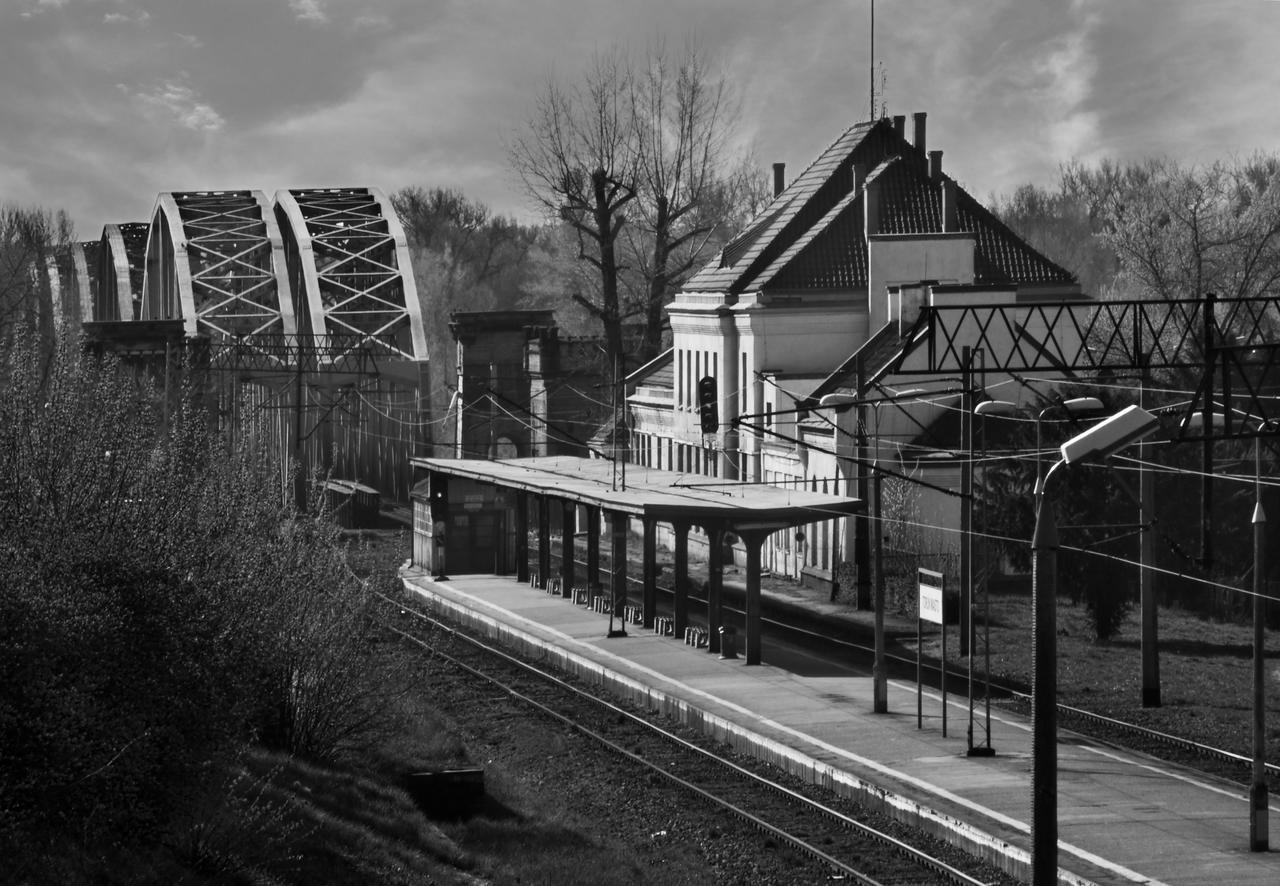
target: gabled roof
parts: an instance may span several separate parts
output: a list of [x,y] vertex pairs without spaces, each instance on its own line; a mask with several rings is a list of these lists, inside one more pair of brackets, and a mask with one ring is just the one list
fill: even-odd
[[[889,119],[851,126],[754,219],[750,225],[684,286],[687,291],[737,292],[764,290],[820,290],[861,288],[867,286],[867,246],[864,231],[866,184],[873,182],[880,188],[878,233],[887,234],[942,233],[942,181],[930,179],[927,159],[895,131]],[[1075,276],[1028,245],[956,184],[956,230],[975,234],[975,284],[1075,283]],[[855,165],[868,174],[861,187],[856,187]]]

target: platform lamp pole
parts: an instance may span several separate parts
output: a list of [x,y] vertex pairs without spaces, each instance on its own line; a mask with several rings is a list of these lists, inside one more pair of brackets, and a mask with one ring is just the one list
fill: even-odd
[[1032,819],[1031,824],[1032,886],[1054,886],[1058,883],[1057,840],[1056,594],[1058,537],[1053,501],[1045,494],[1052,476],[1061,466],[1100,460],[1155,431],[1160,426],[1157,417],[1137,406],[1130,406],[1090,429],[1066,441],[1060,448],[1061,457],[1044,475],[1037,487],[1036,522],[1031,545],[1033,558],[1032,717]]
[[[873,658],[873,713],[888,713],[887,690],[887,670],[885,661],[884,600],[884,585],[882,571],[882,538],[880,505],[881,475],[878,469],[879,433],[879,400],[875,404],[875,448],[873,452],[873,519],[876,542],[876,578],[873,591],[874,645]],[[862,402],[853,394],[833,393],[820,397],[818,408],[844,411]],[[837,435],[840,429],[836,427]]]
[[[974,738],[975,656],[971,647],[968,672],[968,695],[969,719],[967,737],[968,745],[967,756],[991,756],[995,754],[991,742],[990,689],[990,631],[989,560],[985,536],[980,546],[982,551],[981,567],[983,634],[982,640],[983,654],[983,695],[985,703],[983,741],[976,744]],[[972,412],[980,419],[979,432],[980,454],[986,456],[986,429],[988,417],[1011,416],[1017,414],[1018,406],[1010,401],[990,399],[977,404]],[[986,479],[984,466],[983,473],[984,489]],[[983,531],[986,532],[985,513]]]

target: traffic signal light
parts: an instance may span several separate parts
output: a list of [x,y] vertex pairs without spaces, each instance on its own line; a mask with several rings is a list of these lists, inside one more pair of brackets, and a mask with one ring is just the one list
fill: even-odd
[[699,380],[697,387],[698,397],[698,407],[701,430],[704,434],[717,433],[719,426],[717,391],[717,384],[714,376],[705,376]]

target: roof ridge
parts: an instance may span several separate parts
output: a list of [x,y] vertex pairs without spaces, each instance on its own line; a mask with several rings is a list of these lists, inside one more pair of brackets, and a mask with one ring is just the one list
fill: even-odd
[[816,240],[830,228],[844,212],[860,199],[864,191],[855,188],[843,197],[815,224],[802,234],[775,259],[772,263],[744,285],[743,289],[761,289],[779,275]]
[[[714,258],[706,264],[689,280],[688,287],[695,290],[701,285],[724,291],[741,291],[741,281],[760,272],[756,269],[764,252],[769,249],[822,190],[840,164],[852,156],[879,126],[887,125],[887,118],[875,121],[864,121],[850,125],[807,165],[804,170],[753,219],[751,223]],[[726,254],[749,236],[753,239],[740,254],[733,255],[733,265],[723,264]]]

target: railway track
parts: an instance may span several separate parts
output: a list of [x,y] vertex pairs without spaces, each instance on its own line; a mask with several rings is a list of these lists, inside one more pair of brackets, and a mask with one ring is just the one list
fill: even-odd
[[956,849],[917,834],[895,822],[856,810],[851,803],[818,798],[816,789],[787,783],[788,779],[770,775],[755,761],[737,763],[705,739],[680,734],[683,730],[586,691],[570,681],[442,621],[402,601],[384,597],[388,604],[387,629],[482,685],[491,698],[494,688],[507,700],[570,728],[640,771],[730,815],[760,832],[766,838],[808,859],[831,880],[869,884],[986,884],[1015,882]]
[[[1244,755],[1073,706],[1057,704],[1060,726],[1091,737],[1247,786],[1251,781],[1252,758]],[[871,646],[833,637],[764,617],[763,623],[769,636],[792,638],[808,647],[821,644],[863,657],[869,662],[874,651]],[[1029,713],[1031,697],[1027,691],[992,680],[991,685],[993,705],[1024,714]],[[889,668],[898,667],[905,673],[915,673],[916,659],[886,653]],[[1280,765],[1266,763],[1270,791],[1280,792]],[[947,677],[964,687],[968,673],[948,666]],[[699,604],[705,609],[706,600],[690,595],[690,607]],[[723,611],[741,619],[741,611],[726,605]],[[659,595],[673,596],[672,589],[658,585]],[[641,587],[638,580],[628,575],[628,584]],[[929,669],[936,674],[937,661],[929,661]]]

